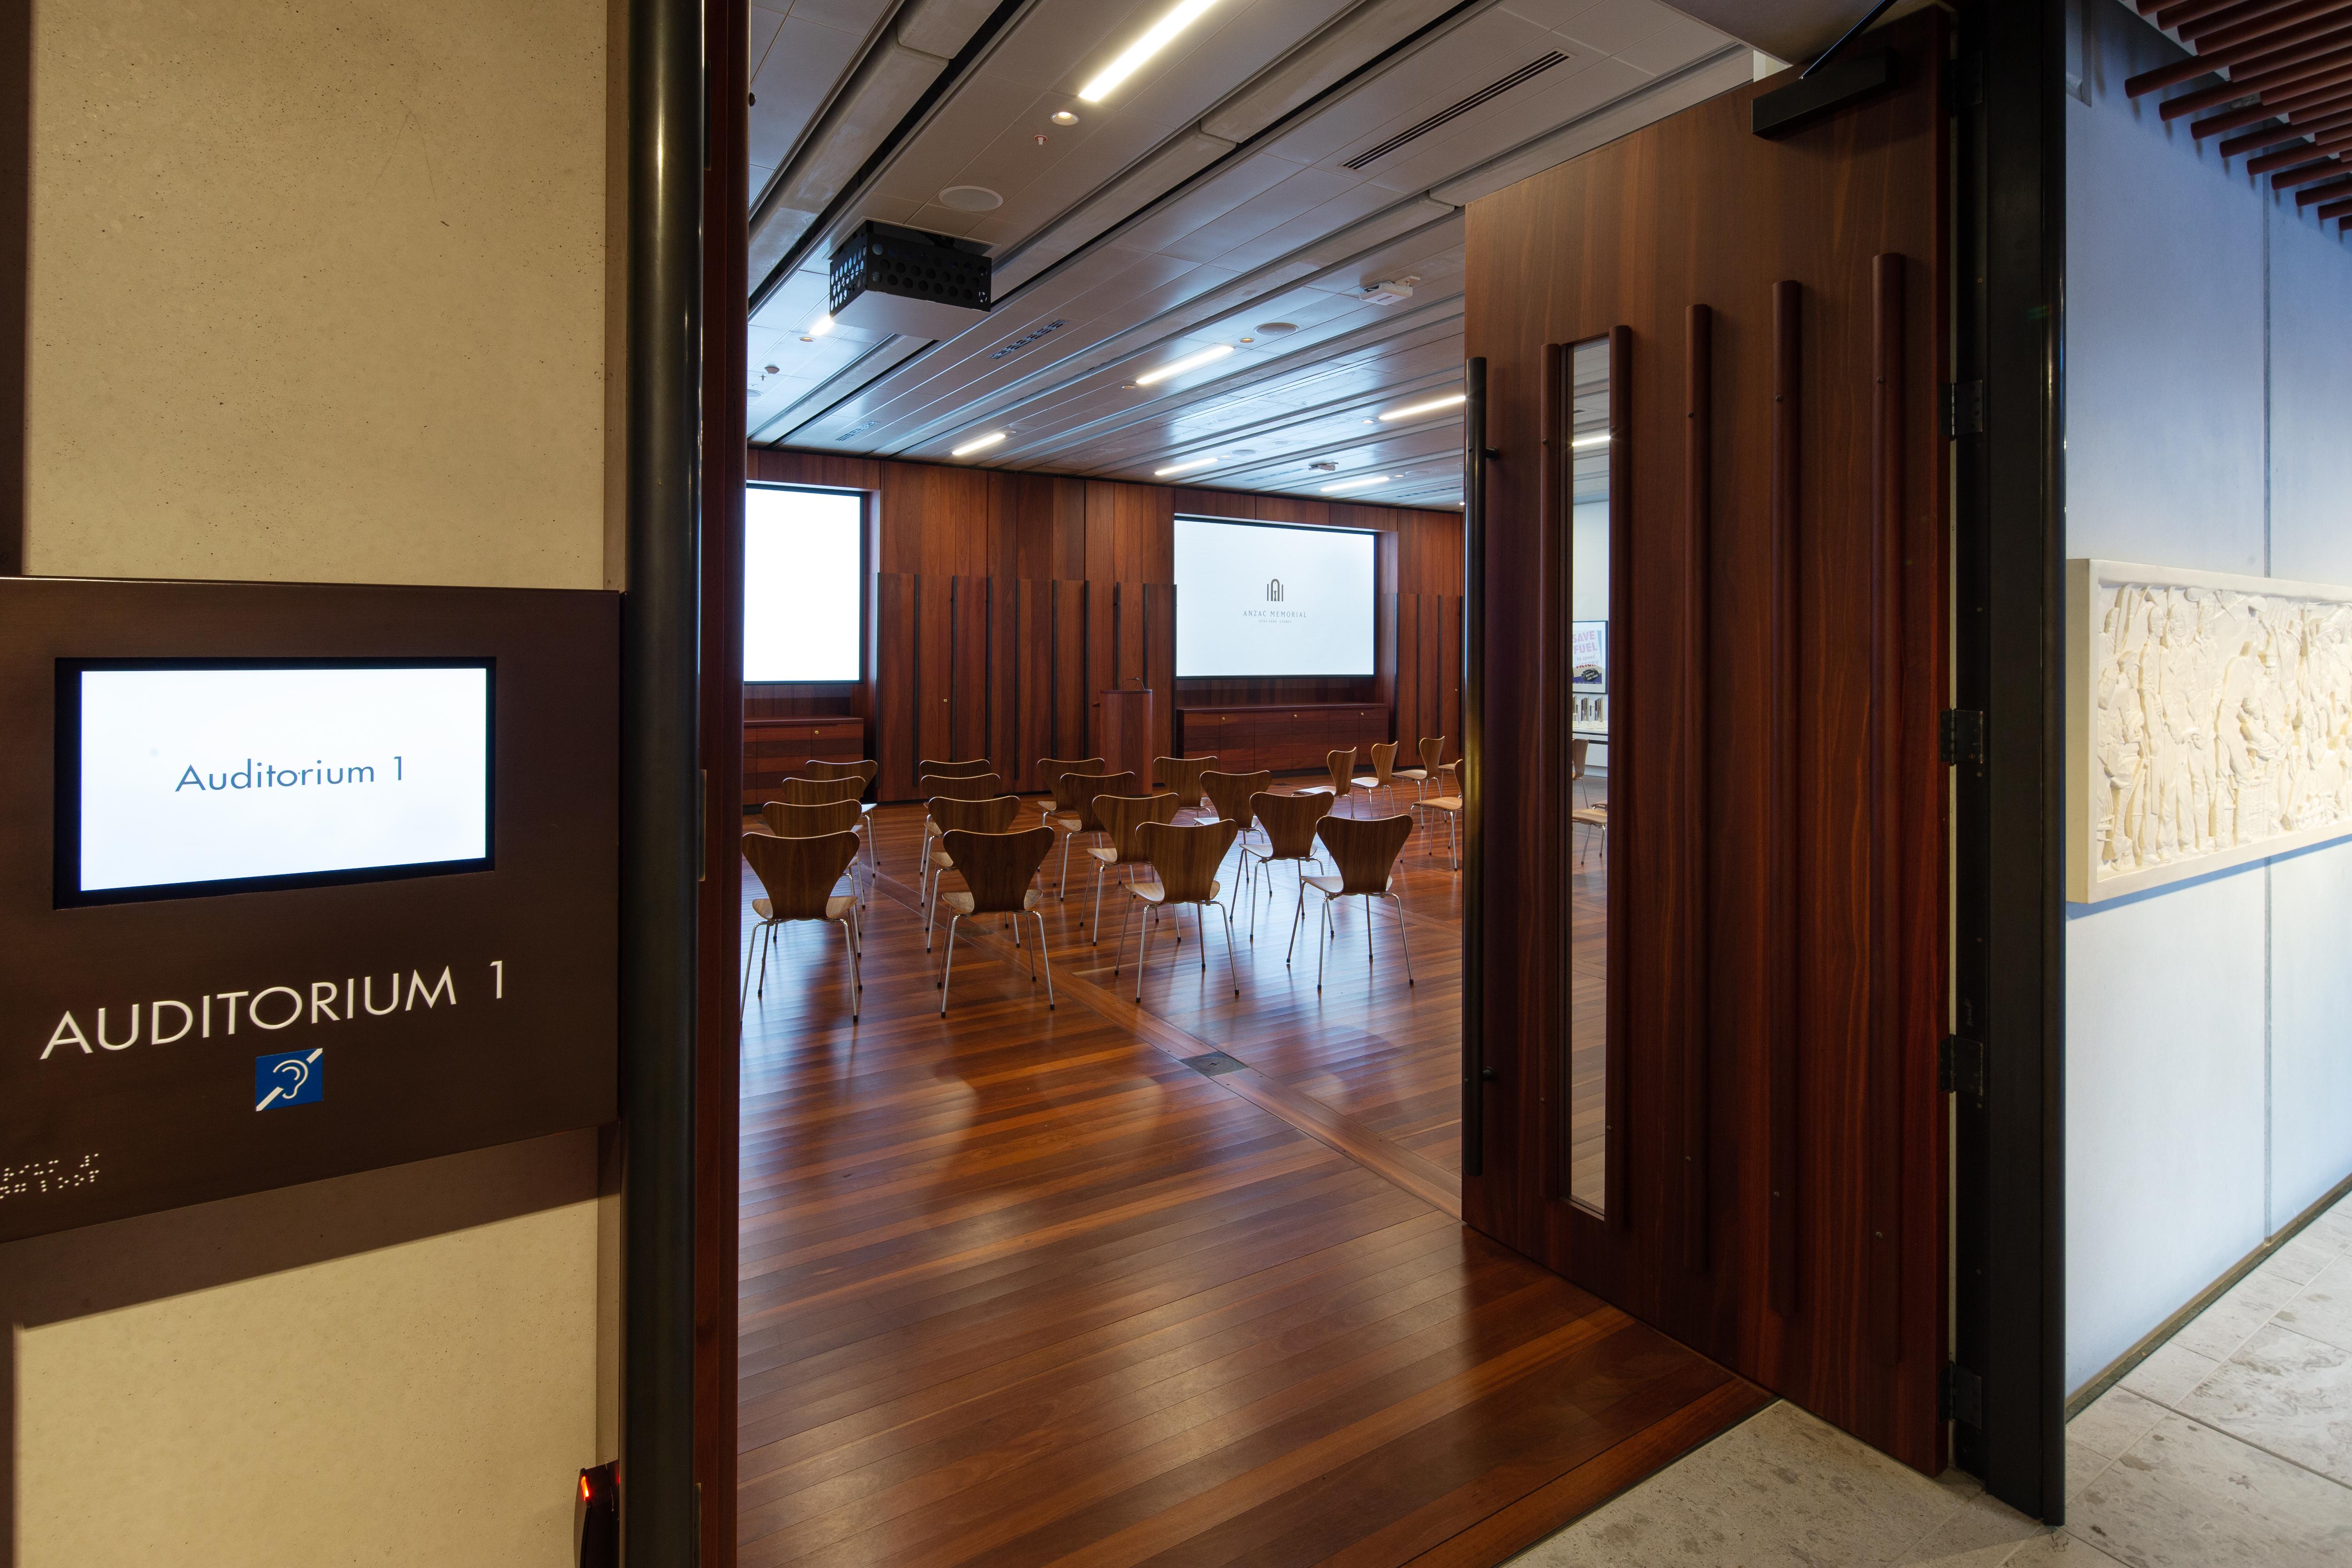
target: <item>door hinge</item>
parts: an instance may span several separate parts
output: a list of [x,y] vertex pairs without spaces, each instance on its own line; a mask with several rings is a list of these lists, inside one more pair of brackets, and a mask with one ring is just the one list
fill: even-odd
[[1943,1037],[1939,1049],[1939,1086],[1944,1093],[1965,1093],[1979,1099],[1985,1094],[1988,1054],[1983,1042],[1955,1035]]
[[1984,434],[1986,426],[1985,385],[1982,380],[1947,384],[1943,389],[1943,426],[1947,439]]
[[1938,1410],[1940,1417],[1974,1427],[1982,1426],[1982,1380],[1979,1374],[1954,1363],[1947,1362],[1938,1379]]
[[1944,74],[1948,110],[1954,110],[1978,107],[1983,100],[1983,63],[1982,55],[1961,55],[1944,63]]
[[1987,759],[1985,716],[1980,710],[1955,709],[1941,711],[1939,726],[1939,752],[1942,763],[1948,767],[1967,763],[1981,765]]

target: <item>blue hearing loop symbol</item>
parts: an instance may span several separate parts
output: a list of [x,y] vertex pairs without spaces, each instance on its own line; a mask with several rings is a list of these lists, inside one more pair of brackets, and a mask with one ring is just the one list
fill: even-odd
[[256,1111],[320,1101],[323,1092],[321,1062],[323,1047],[305,1052],[262,1056],[256,1058]]

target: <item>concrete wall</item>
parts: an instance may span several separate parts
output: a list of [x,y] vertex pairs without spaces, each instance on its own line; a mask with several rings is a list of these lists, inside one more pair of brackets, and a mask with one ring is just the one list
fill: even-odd
[[[2352,247],[2190,138],[2187,121],[2161,121],[2158,96],[2126,100],[2123,81],[2179,52],[2115,0],[2083,0],[2080,96],[2068,106],[2067,554],[2352,584],[2352,444],[2341,433],[2352,407]],[[2067,1381],[2078,1387],[2352,1171],[2352,973],[2340,950],[2352,913],[2352,845],[2340,842],[2092,908],[2070,907],[2067,932]]]
[[[32,574],[597,587],[608,583],[607,519],[616,502],[606,374],[615,311],[614,27],[604,0],[342,0],[335,5],[37,1],[33,9],[24,560]],[[612,1454],[613,1256],[594,1133],[572,1134],[0,1247],[0,1311],[15,1329],[0,1386],[11,1484],[0,1489],[0,1539],[20,1568],[315,1564],[351,1562],[557,1565],[568,1558],[572,1470]]]

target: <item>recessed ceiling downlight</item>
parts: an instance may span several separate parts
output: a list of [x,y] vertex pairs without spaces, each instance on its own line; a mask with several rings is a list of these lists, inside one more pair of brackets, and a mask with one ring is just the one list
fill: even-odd
[[992,211],[1003,205],[1004,199],[1001,194],[986,187],[970,184],[959,184],[944,188],[938,194],[940,205],[960,212],[979,213]]

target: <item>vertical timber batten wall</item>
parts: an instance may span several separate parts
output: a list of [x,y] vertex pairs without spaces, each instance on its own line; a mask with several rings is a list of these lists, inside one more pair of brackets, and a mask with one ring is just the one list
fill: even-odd
[[[1449,757],[1459,753],[1462,519],[1458,512],[754,447],[746,468],[750,481],[853,489],[868,495],[869,647],[864,682],[756,685],[746,688],[747,720],[849,715],[864,722],[867,754],[881,762],[880,799],[912,798],[917,760],[987,754],[1020,791],[1049,787],[1033,774],[1037,758],[1097,755],[1094,693],[1139,680],[1154,690],[1155,753],[1175,754],[1181,706],[1361,701],[1387,706],[1404,766],[1419,736],[1445,734]],[[1339,679],[1176,680],[1171,523],[1179,513],[1378,531],[1376,674]]]

